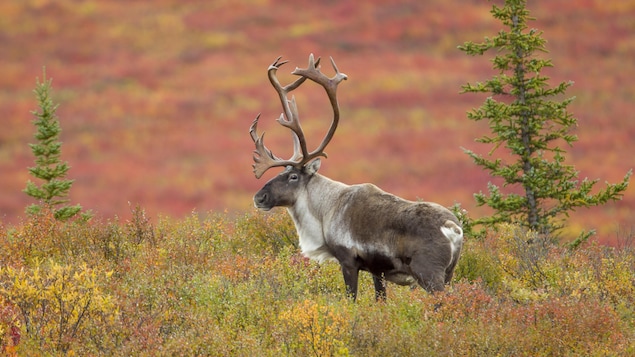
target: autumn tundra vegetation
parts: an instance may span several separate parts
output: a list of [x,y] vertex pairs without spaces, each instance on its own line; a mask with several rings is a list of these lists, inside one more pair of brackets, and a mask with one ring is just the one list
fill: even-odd
[[[563,96],[569,82],[551,88],[541,71],[553,65],[546,58],[543,34],[527,26],[531,19],[522,0],[508,0],[492,6],[490,13],[504,29],[480,43],[464,42],[459,48],[480,62],[493,51],[494,78],[465,81],[462,97],[487,92],[484,105],[468,112],[468,119],[485,124],[492,130],[477,141],[493,145],[488,154],[464,144],[466,155],[491,175],[493,183],[476,195],[477,204],[490,207],[489,215],[465,211],[466,201],[451,207],[465,233],[462,253],[449,287],[433,293],[394,285],[387,289],[385,302],[375,302],[372,274],[361,273],[356,303],[347,298],[338,263],[317,263],[303,256],[294,221],[285,211],[228,213],[222,211],[196,212],[179,218],[148,214],[145,208],[132,202],[119,219],[109,219],[69,202],[77,181],[68,178],[74,170],[65,160],[60,135],[64,117],[58,119],[50,68],[36,82],[35,141],[30,147],[36,163],[28,171],[34,181],[24,180],[24,195],[35,201],[15,223],[0,222],[0,352],[13,356],[170,356],[422,356],[630,356],[635,354],[635,234],[621,231],[612,245],[601,244],[590,232],[578,232],[571,240],[562,236],[575,209],[601,205],[621,198],[627,190],[630,172],[622,173],[622,181],[593,190],[596,180],[578,180],[578,173],[564,157],[576,140],[570,130],[578,123],[567,109],[572,102]],[[293,166],[311,154],[300,147]],[[259,158],[277,159],[262,145]],[[253,80],[266,85],[264,75]],[[354,97],[346,94],[341,106]],[[79,11],[91,13],[86,3]],[[360,76],[348,82],[368,80]],[[65,145],[74,138],[66,135]]]

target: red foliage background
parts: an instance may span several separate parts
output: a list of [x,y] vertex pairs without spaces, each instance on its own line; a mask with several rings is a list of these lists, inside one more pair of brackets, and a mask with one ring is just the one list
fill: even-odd
[[[471,162],[460,147],[483,152],[489,149],[473,141],[487,131],[487,124],[467,121],[465,113],[486,98],[459,93],[461,84],[487,79],[493,74],[488,57],[470,58],[455,48],[466,41],[479,41],[502,28],[489,14],[492,2],[484,1],[348,1],[299,1],[265,0],[205,1],[159,0],[153,2],[12,0],[0,3],[0,107],[2,111],[0,138],[0,221],[16,223],[31,200],[22,192],[34,160],[27,144],[34,141],[31,111],[37,108],[32,91],[44,65],[53,82],[55,100],[60,104],[58,115],[62,124],[63,158],[72,166],[68,176],[75,180],[70,199],[106,218],[130,216],[129,204],[142,206],[151,214],[181,216],[196,211],[221,210],[240,212],[252,209],[251,196],[274,171],[258,182],[250,172],[252,144],[246,132],[256,113],[263,112],[262,128],[267,131],[268,146],[281,156],[290,152],[290,135],[275,123],[281,108],[265,74],[268,65],[280,54],[291,62],[279,72],[283,80],[292,80],[291,69],[305,65],[309,52],[324,57],[333,56],[349,80],[340,86],[339,95],[343,118],[322,167],[322,174],[347,183],[370,181],[404,198],[436,201],[448,206],[458,201],[476,217],[485,211],[474,207],[473,193],[485,189],[490,178]],[[617,183],[633,165],[635,125],[635,85],[630,79],[635,73],[635,2],[619,0],[556,0],[527,4],[536,19],[531,25],[543,31],[555,67],[546,73],[554,83],[576,81],[567,94],[577,98],[569,108],[579,121],[578,140],[567,156],[583,177]],[[631,187],[621,202],[574,213],[570,221],[572,230],[598,228],[603,242],[613,239],[617,230],[632,230],[635,192]],[[322,90],[306,85],[296,96],[309,143],[319,141],[331,114]]]

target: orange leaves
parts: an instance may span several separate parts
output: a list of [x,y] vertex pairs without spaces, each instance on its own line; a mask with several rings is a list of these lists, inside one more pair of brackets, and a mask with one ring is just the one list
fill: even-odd
[[21,340],[22,334],[20,327],[21,325],[19,317],[19,309],[14,305],[8,301],[7,302],[1,293],[0,295],[0,354],[4,353],[9,356],[16,356],[16,350]]
[[216,267],[217,268],[216,272],[233,282],[243,281],[248,278],[252,269],[257,268],[250,265],[250,260],[245,257],[241,255],[235,255],[226,257],[217,262]]

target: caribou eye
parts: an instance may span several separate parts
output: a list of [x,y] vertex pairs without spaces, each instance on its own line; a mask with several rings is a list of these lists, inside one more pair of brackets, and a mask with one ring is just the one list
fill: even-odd
[[292,181],[297,181],[299,178],[298,174],[293,173],[289,175],[289,179],[290,183]]

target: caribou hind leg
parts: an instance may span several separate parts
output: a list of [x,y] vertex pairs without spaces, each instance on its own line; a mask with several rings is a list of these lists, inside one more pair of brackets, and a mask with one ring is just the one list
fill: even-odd
[[430,256],[422,254],[414,257],[411,262],[410,267],[414,277],[419,285],[424,289],[430,293],[433,293],[437,291],[443,291],[445,286],[445,269],[439,267],[435,267],[430,263],[434,261]]
[[415,274],[416,279],[418,284],[425,290],[430,293],[433,293],[439,291],[444,291],[445,286],[444,283],[444,274],[432,274],[427,272],[425,273],[419,273]]
[[348,297],[352,298],[355,302],[358,288],[358,284],[359,268],[357,267],[351,267],[341,264],[342,271],[346,287],[346,293]]
[[383,276],[379,276],[373,275],[373,279],[375,290],[375,297],[376,301],[385,301],[386,299],[386,281]]

